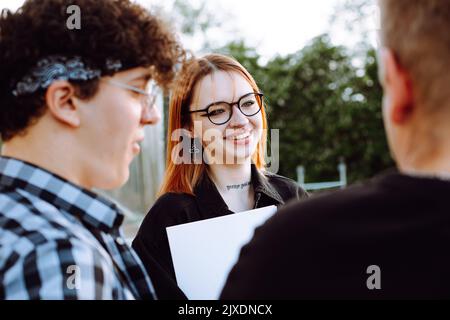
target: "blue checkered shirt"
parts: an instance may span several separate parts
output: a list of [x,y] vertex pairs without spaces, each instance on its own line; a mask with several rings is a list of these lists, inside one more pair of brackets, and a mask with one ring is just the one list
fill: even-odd
[[150,279],[137,255],[125,242],[120,229],[124,216],[115,204],[54,174],[28,163],[7,157],[0,157],[0,300],[5,299],[151,299],[155,298],[153,287]]

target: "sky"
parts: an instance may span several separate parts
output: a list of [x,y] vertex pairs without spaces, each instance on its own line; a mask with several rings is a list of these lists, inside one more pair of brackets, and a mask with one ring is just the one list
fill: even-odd
[[[296,52],[307,44],[312,38],[326,32],[330,33],[333,43],[345,45],[351,47],[356,41],[355,35],[344,28],[343,24],[336,24],[331,28],[330,19],[337,5],[344,0],[207,0],[207,10],[219,19],[223,21],[220,27],[211,29],[208,33],[208,38],[213,39],[216,44],[223,45],[234,38],[240,37],[244,39],[247,45],[255,47],[257,51],[263,58],[268,59],[276,55],[284,55]],[[138,0],[138,2],[146,6],[158,5],[162,7],[169,16],[173,0]],[[182,38],[185,46],[194,51],[198,51],[201,45],[201,39],[189,38]],[[1,0],[1,6],[16,9],[25,1],[22,0]],[[374,31],[377,24],[376,14],[368,18],[363,27]],[[375,32],[369,34],[369,41],[375,46]],[[195,8],[202,0],[189,0]]]
[[272,0],[268,1],[254,0],[213,0],[229,10],[236,15],[237,21],[237,29],[241,30],[250,44],[257,47],[259,52],[263,55],[283,54],[295,52],[306,44],[311,38],[327,31],[329,21],[333,8],[334,0]]

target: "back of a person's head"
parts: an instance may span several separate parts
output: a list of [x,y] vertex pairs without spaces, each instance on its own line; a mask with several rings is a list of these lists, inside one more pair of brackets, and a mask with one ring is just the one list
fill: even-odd
[[[56,55],[69,58],[78,57],[90,68],[101,71],[102,76],[111,75],[115,72],[138,67],[151,67],[154,79],[163,87],[169,84],[174,76],[176,66],[182,59],[184,53],[172,31],[157,17],[142,7],[127,0],[28,0],[14,13],[3,9],[0,18],[0,130],[3,141],[8,140],[24,130],[45,111],[44,89],[24,96],[14,96],[13,91],[18,82],[32,70],[41,59]],[[98,85],[98,79],[73,83],[78,90],[80,98],[88,99],[96,93]],[[66,8],[75,5],[80,8],[80,29],[68,28],[68,20],[71,15]],[[108,66],[108,61],[120,61],[122,69],[112,71]]]
[[450,87],[450,0],[379,0],[381,12],[381,35],[382,45],[393,51],[399,63],[410,75],[414,92],[414,100],[423,109],[431,122],[435,120],[442,120],[442,116],[450,116]]

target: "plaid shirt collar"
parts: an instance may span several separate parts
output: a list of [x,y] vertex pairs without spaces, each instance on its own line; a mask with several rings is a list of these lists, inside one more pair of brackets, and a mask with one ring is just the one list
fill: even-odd
[[78,218],[81,222],[91,228],[95,228],[107,233],[118,228],[122,223],[124,218],[123,214],[116,204],[88,190],[74,184],[65,179],[54,174],[44,169],[21,160],[7,157],[0,157],[0,186],[8,188],[16,188],[23,189],[40,198],[52,204],[58,208],[66,211]]

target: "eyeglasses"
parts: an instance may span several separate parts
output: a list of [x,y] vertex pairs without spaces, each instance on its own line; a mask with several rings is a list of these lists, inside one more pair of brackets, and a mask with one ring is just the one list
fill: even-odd
[[156,85],[153,81],[149,81],[147,86],[145,90],[117,81],[112,79],[108,79],[107,82],[118,87],[122,88],[141,94],[141,103],[143,108],[151,108],[155,105],[156,97]]
[[202,116],[207,116],[208,118],[213,124],[220,125],[227,123],[231,119],[233,112],[233,106],[236,104],[241,113],[248,117],[254,116],[261,110],[263,95],[262,93],[257,93],[253,92],[244,95],[239,98],[238,101],[230,103],[222,101],[210,103],[206,108],[199,110],[189,111],[190,115],[192,113],[205,112],[206,114]]

